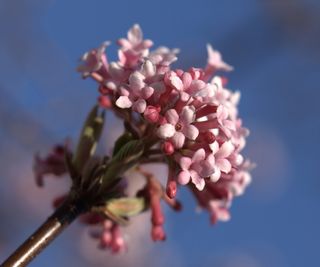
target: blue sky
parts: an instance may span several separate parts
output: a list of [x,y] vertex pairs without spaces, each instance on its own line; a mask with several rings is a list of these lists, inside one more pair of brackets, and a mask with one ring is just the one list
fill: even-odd
[[[0,2],[0,123],[0,173],[3,183],[0,189],[0,255],[1,260],[45,218],[50,210],[50,200],[55,194],[47,192],[32,191],[31,170],[32,155],[37,151],[45,152],[53,143],[61,141],[67,136],[76,138],[83,118],[97,96],[95,84],[89,81],[83,81],[75,71],[78,59],[85,51],[98,45],[105,40],[115,41],[126,34],[127,29],[134,23],[140,23],[146,37],[152,39],[156,45],[164,45],[182,49],[176,67],[204,66],[206,59],[205,45],[209,42],[224,54],[224,59],[235,67],[235,71],[229,74],[231,89],[241,91],[240,113],[251,133],[245,153],[259,165],[253,172],[253,183],[244,196],[236,200],[232,208],[232,221],[211,227],[206,213],[195,214],[195,204],[191,196],[184,189],[179,193],[185,204],[185,209],[180,215],[167,211],[168,240],[162,244],[145,243],[151,250],[143,266],[159,266],[286,267],[319,266],[320,215],[318,211],[320,187],[318,170],[319,162],[319,145],[316,139],[320,136],[319,73],[320,62],[319,25],[320,6],[318,1],[287,0],[271,1],[212,1],[208,0],[190,1],[112,1],[6,0]],[[85,257],[77,245],[81,226],[75,225],[52,245],[45,253],[35,260],[32,266],[70,266],[111,266],[92,262]],[[58,185],[51,184],[57,192],[63,190],[64,183],[59,180]],[[118,263],[113,266],[135,266],[134,263]],[[27,194],[28,190],[36,193],[38,200],[32,200],[32,195]],[[47,203],[38,210],[36,202]],[[115,58],[115,46],[108,50]],[[110,126],[114,122],[110,116]],[[152,262],[153,256],[158,263]]]

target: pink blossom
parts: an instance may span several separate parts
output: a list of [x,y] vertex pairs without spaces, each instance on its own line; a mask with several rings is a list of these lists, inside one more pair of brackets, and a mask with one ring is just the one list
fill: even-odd
[[166,112],[165,117],[168,122],[160,126],[158,130],[158,136],[164,139],[171,138],[172,142],[177,149],[182,148],[185,142],[186,137],[191,140],[195,140],[199,134],[199,130],[192,124],[195,119],[195,111],[194,107],[190,106],[185,106],[179,116],[175,109],[171,109]]
[[[238,113],[239,92],[233,92],[227,88],[227,78],[214,75],[216,71],[229,71],[234,69],[222,60],[222,55],[207,44],[208,60],[205,68],[172,69],[172,64],[176,61],[179,50],[160,47],[153,51],[149,50],[153,44],[151,40],[144,39],[140,27],[136,24],[128,31],[127,38],[119,39],[118,60],[108,63],[105,51],[109,43],[105,43],[98,48],[90,51],[83,56],[83,63],[78,69],[84,77],[92,77],[98,84],[100,96],[98,100],[101,106],[113,112],[124,121],[126,135],[128,139],[143,140],[145,146],[135,165],[135,170],[145,177],[145,184],[133,196],[143,198],[151,212],[151,236],[154,241],[164,240],[166,236],[164,229],[165,218],[161,204],[164,200],[173,210],[179,210],[181,206],[176,197],[180,185],[189,188],[197,199],[199,206],[209,212],[212,223],[229,220],[230,216],[230,208],[235,197],[242,195],[251,181],[250,170],[253,166],[242,154],[249,132],[243,125]],[[110,248],[115,252],[124,250],[125,246],[118,223],[103,216],[92,221],[102,228],[96,237],[100,242],[101,247]],[[60,175],[66,171],[62,154],[57,150],[44,159],[36,157],[35,171],[38,183],[42,185],[42,176],[49,173]],[[164,187],[152,174],[141,170],[144,163],[168,163],[168,177]],[[90,212],[86,218],[97,218],[96,213]],[[125,186],[117,194],[124,195]]]
[[201,174],[203,160],[205,159],[205,153],[204,149],[199,149],[193,154],[192,158],[186,157],[181,157],[179,161],[180,166],[182,170],[178,175],[178,182],[183,185],[188,184],[190,180],[191,180],[193,184],[197,187],[198,190],[203,190],[205,183],[204,179],[200,176],[200,172]]
[[232,166],[229,160],[227,159],[234,150],[234,147],[231,142],[224,142],[220,147],[217,141],[216,141],[211,144],[209,144],[211,151],[211,152],[207,157],[205,163],[204,161],[203,175],[206,176],[210,176],[211,181],[215,182],[218,181],[221,175],[221,172],[228,173],[231,171]]
[[80,60],[84,63],[83,64],[79,66],[77,70],[82,73],[83,73],[83,77],[88,77],[91,73],[95,72],[99,73],[103,76],[105,76],[107,72],[108,67],[108,63],[107,58],[104,52],[105,52],[106,47],[110,45],[110,41],[107,41],[103,43],[97,48],[85,53]]
[[232,71],[233,69],[233,67],[223,61],[220,52],[216,50],[214,50],[210,44],[207,44],[208,59],[206,69],[205,67],[205,72],[204,79],[206,80],[209,78],[214,74],[214,72],[219,70],[226,71]]
[[37,153],[35,156],[35,160],[33,168],[35,174],[37,186],[43,186],[43,179],[45,175],[52,174],[56,176],[60,176],[66,173],[67,169],[65,163],[65,156],[66,150],[64,146],[60,145],[56,145],[48,156],[43,159]]
[[147,106],[147,102],[146,100],[152,96],[154,92],[157,88],[157,84],[152,82],[149,84],[147,83],[147,79],[151,79],[155,74],[156,69],[154,65],[150,60],[146,60],[142,65],[140,70],[134,72],[130,75],[128,80],[128,84],[121,87],[119,91],[120,95],[115,104],[121,108],[128,108],[132,107],[133,110],[139,113],[144,113]]
[[211,221],[212,225],[213,224],[217,223],[217,221],[226,221],[230,220],[230,214],[229,210],[230,206],[230,203],[225,200],[212,200],[210,201],[209,202],[208,209],[211,215],[210,217]]
[[137,23],[128,31],[127,38],[127,39],[123,38],[119,39],[118,44],[122,47],[119,51],[119,55],[120,63],[124,66],[132,67],[142,58],[148,55],[149,51],[148,48],[150,48],[153,44],[154,43],[150,40],[143,40],[143,35],[140,27]]

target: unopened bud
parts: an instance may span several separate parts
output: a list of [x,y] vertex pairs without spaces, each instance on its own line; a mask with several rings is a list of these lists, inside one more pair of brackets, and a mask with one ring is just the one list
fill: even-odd
[[144,113],[144,118],[149,122],[154,123],[158,121],[159,119],[159,111],[156,107],[152,106],[147,106],[147,107]]
[[175,180],[168,180],[166,188],[166,192],[169,198],[171,198],[171,199],[176,197],[177,191],[177,184]]
[[169,141],[165,141],[162,145],[162,149],[163,151],[166,155],[170,155],[174,153],[174,145]]
[[166,237],[164,230],[162,226],[154,226],[153,225],[151,234],[153,241],[163,241],[167,238]]
[[109,97],[107,96],[101,95],[98,99],[98,101],[101,107],[106,108],[111,108],[112,106],[112,104]]

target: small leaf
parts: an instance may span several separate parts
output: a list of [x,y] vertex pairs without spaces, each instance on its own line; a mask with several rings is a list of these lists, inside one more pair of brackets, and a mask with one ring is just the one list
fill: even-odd
[[144,211],[146,210],[146,202],[144,198],[137,198],[134,197],[130,198],[121,198],[110,200],[106,205],[107,210],[108,210],[113,214],[117,216],[124,217],[130,217],[139,214]]
[[134,160],[139,158],[143,153],[144,151],[144,147],[143,140],[131,140],[121,147],[120,149],[115,155],[112,160],[113,161],[121,162],[124,164],[134,161]]
[[137,164],[140,158],[144,152],[144,139],[138,140],[132,140],[125,144],[120,149],[116,154],[109,162],[106,167],[106,171],[101,178],[101,182],[100,193],[108,192],[110,190],[110,186],[115,179],[122,176],[124,172],[128,170],[136,164]]
[[73,182],[75,183],[79,181],[79,178],[80,176],[74,165],[72,161],[72,154],[70,152],[66,151],[65,154],[65,160],[68,172]]
[[92,208],[92,211],[104,214],[106,216],[117,223],[124,226],[129,224],[128,217],[130,217],[139,214],[147,209],[147,203],[144,198],[136,198],[132,197],[134,198],[118,198],[110,200],[106,202],[105,206],[97,206]]
[[98,142],[103,129],[104,119],[104,111],[100,114],[98,114],[99,108],[96,104],[90,112],[85,122],[83,127],[75,154],[73,160],[74,165],[78,172],[81,173],[85,165],[89,158],[91,158],[95,151],[97,143]]
[[120,149],[127,143],[133,139],[132,134],[128,132],[126,132],[118,138],[115,143],[113,151],[113,156],[115,156]]

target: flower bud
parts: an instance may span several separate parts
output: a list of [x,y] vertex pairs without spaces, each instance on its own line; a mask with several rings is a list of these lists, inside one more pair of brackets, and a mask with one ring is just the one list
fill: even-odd
[[174,153],[174,145],[169,141],[165,141],[162,145],[162,149],[163,151],[166,155],[170,155]]
[[99,95],[98,101],[101,107],[106,108],[111,108],[112,106],[112,104],[109,97],[107,96],[101,95],[100,97]]
[[172,180],[168,180],[167,186],[166,187],[166,191],[167,195],[171,198],[175,198],[177,191],[177,185],[176,181]]
[[151,234],[153,241],[164,241],[166,238],[166,236],[163,228],[162,225],[160,226],[154,226],[153,225]]
[[156,107],[149,105],[144,112],[144,117],[148,122],[155,123],[159,120],[159,111]]

